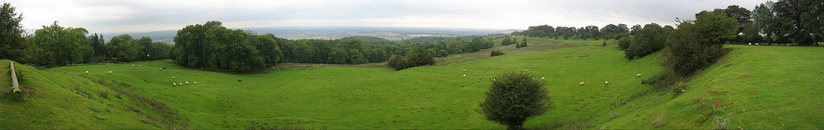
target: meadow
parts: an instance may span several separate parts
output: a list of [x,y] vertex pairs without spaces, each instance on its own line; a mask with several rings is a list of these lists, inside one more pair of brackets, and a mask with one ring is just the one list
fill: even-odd
[[[528,47],[516,49],[512,46],[499,46],[500,39],[495,47],[474,53],[459,54],[437,59],[437,65],[417,67],[396,71],[387,67],[371,65],[292,64],[273,68],[265,73],[253,74],[236,74],[206,71],[178,66],[171,60],[161,60],[126,63],[77,65],[40,70],[24,65],[19,65],[25,76],[24,86],[30,95],[21,100],[4,95],[0,103],[0,128],[58,129],[65,128],[233,128],[376,129],[505,129],[505,126],[486,120],[477,111],[493,78],[506,71],[526,71],[538,78],[544,77],[553,109],[541,116],[531,118],[524,124],[524,128],[607,128],[673,128],[706,129],[716,128],[713,118],[732,114],[730,128],[758,128],[820,129],[824,124],[824,110],[816,108],[823,105],[821,96],[824,73],[824,58],[820,55],[824,48],[808,47],[725,45],[733,50],[714,65],[692,78],[683,94],[677,95],[671,92],[655,91],[640,82],[662,69],[658,64],[661,58],[659,53],[631,61],[623,58],[624,52],[612,46],[615,41],[606,41],[611,46],[602,47],[603,40],[559,40],[530,37]],[[501,56],[489,57],[491,50],[500,50],[508,54]],[[2,60],[0,70],[6,71],[9,60]],[[167,126],[157,125],[165,120],[178,125]],[[172,85],[189,81],[190,85]],[[636,78],[637,73],[643,74],[642,78]],[[1,84],[11,84],[4,79]],[[7,74],[0,77],[8,80]]]

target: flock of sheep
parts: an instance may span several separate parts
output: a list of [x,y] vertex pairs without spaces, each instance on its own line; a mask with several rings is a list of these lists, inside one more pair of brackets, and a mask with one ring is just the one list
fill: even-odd
[[[639,78],[643,75],[639,73],[637,75],[636,73],[636,78]],[[581,82],[577,85],[582,86],[586,83],[582,81],[583,82]],[[605,81],[604,84],[604,85],[608,85],[609,83],[609,81]],[[541,80],[545,80],[546,79],[545,77],[541,77]],[[463,74],[464,79],[465,78],[467,77],[466,74]],[[496,81],[498,80],[494,78],[491,80]],[[464,69],[463,72],[464,72],[468,71]],[[524,71],[527,71],[527,69],[524,69]],[[535,79],[534,76],[533,79]]]
[[[173,81],[173,86],[178,86],[178,85],[182,86],[185,85],[189,85],[191,84],[187,81],[185,81],[183,82],[174,83]],[[170,77],[173,79],[171,80],[176,80],[176,77],[174,76]],[[193,82],[194,85],[197,85],[197,82]]]
[[[174,82],[175,79],[176,81],[176,77],[174,76],[171,77],[171,78],[173,81],[173,85],[173,86],[177,86],[179,85],[181,86],[186,85],[190,85],[190,82],[186,81],[180,82],[181,81],[175,82]],[[130,66],[135,67],[143,67],[143,65],[137,65],[133,64]],[[197,85],[198,83],[193,81],[192,83],[193,85]],[[107,71],[108,74],[113,74],[113,72],[111,71]],[[89,73],[88,69],[86,72],[85,70],[85,74],[89,74]],[[160,68],[161,70],[165,69],[167,69],[162,67]]]

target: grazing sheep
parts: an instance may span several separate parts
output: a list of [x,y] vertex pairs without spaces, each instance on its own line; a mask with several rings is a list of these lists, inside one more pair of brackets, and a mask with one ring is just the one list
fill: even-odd
[[605,85],[609,85],[607,84],[610,82],[606,81],[604,83]]
[[541,77],[541,80],[545,80],[545,77]]
[[759,45],[759,43],[755,43],[755,45]]
[[177,86],[177,83],[173,83],[173,86]]
[[173,79],[175,79],[175,76],[170,77]]
[[142,65],[139,65],[139,67],[142,67]]
[[334,75],[332,78],[333,79],[335,79]]
[[85,71],[85,74],[88,74],[89,72],[90,71]]
[[747,43],[750,45],[752,45],[752,43]]
[[496,81],[496,78],[493,78],[493,81]]
[[189,85],[189,82],[187,81],[185,81],[186,85]]
[[112,74],[112,71],[109,71],[106,73],[111,74]]
[[464,69],[463,72],[467,72],[468,71]]
[[193,82],[194,85],[197,85],[197,82]]
[[133,67],[136,65],[132,64],[132,68]]
[[580,82],[579,85],[580,86],[584,85],[586,83],[584,82]]
[[637,75],[636,73],[636,78],[638,78],[642,76],[642,74],[638,73]]
[[316,77],[313,77],[313,79],[316,79]]
[[180,84],[182,87],[183,83],[181,82],[177,83]]
[[464,75],[463,73],[463,77],[466,77],[465,73]]

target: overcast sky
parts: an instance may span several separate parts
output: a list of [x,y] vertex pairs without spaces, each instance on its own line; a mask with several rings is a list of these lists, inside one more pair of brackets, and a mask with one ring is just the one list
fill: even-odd
[[609,23],[642,24],[653,22],[666,25],[673,25],[676,17],[683,19],[694,19],[694,14],[702,10],[711,10],[717,8],[725,8],[729,5],[738,5],[749,10],[767,0],[497,0],[493,1],[481,0],[4,0],[17,8],[16,12],[23,13],[23,27],[28,30],[34,30],[58,20],[60,26],[83,27],[94,33],[138,32],[181,29],[187,25],[202,24],[210,20],[222,21],[225,26],[231,28],[288,26],[377,26],[422,27],[482,28],[491,29],[525,29],[529,26],[546,24],[554,26],[580,26],[595,25],[601,27]]

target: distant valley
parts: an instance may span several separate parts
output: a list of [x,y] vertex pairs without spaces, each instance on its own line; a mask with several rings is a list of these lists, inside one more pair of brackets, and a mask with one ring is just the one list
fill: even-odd
[[[517,31],[523,31],[519,29],[480,29],[458,28],[425,28],[403,27],[346,27],[296,26],[290,27],[269,27],[247,28],[239,28],[245,30],[249,30],[259,34],[271,33],[276,35],[278,37],[289,39],[337,39],[350,36],[370,36],[383,38],[389,40],[396,41],[418,37],[431,36],[437,36],[450,37],[475,35],[498,34],[508,34]],[[167,30],[165,31],[142,32],[130,33],[126,33],[136,38],[145,37],[151,37],[154,41],[167,42],[171,43],[178,30]],[[124,33],[114,33],[112,34],[104,34],[104,36],[116,36]]]

